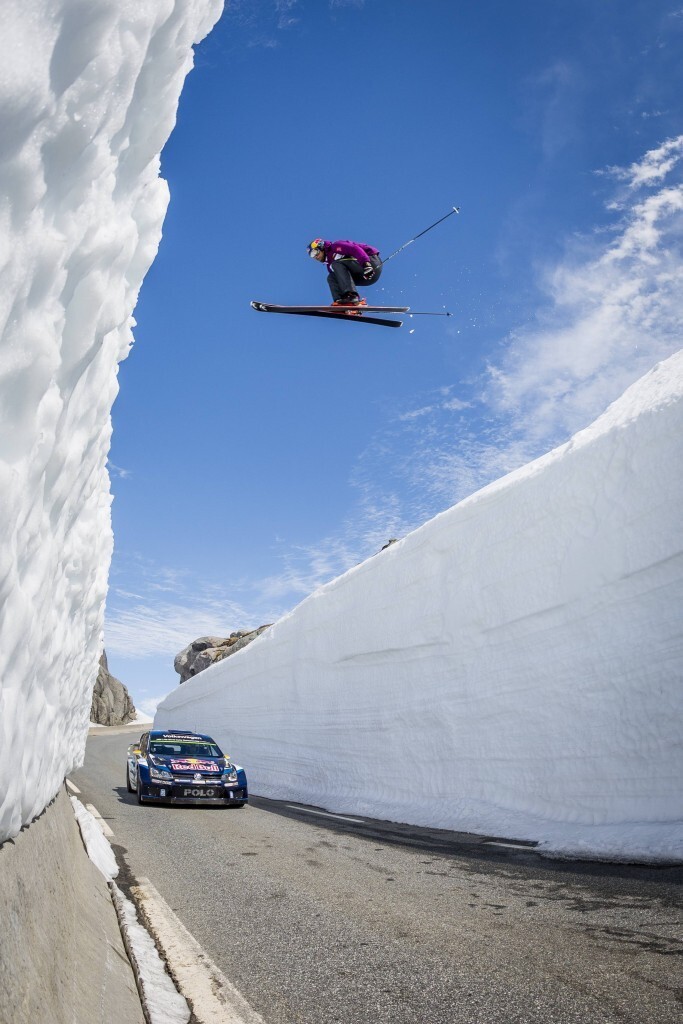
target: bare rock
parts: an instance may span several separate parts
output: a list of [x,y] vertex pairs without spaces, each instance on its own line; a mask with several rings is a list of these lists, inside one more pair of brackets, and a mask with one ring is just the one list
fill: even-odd
[[90,720],[94,723],[108,726],[125,724],[134,720],[136,716],[136,710],[125,686],[115,677],[109,673],[106,655],[104,651],[101,656],[99,669],[93,692]]
[[206,668],[245,647],[272,624],[266,624],[252,630],[238,630],[223,638],[212,636],[201,637],[194,641],[174,658],[174,667],[180,676],[180,684],[196,675]]

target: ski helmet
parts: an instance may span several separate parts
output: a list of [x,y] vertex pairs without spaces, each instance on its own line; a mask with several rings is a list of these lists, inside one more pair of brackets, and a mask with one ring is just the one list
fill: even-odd
[[319,259],[324,256],[324,240],[321,238],[316,238],[308,244],[308,252],[310,257],[313,258]]

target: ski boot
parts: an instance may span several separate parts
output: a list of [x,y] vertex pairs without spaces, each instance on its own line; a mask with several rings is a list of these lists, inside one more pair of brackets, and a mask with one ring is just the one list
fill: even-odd
[[358,307],[367,306],[367,300],[361,297],[355,292],[347,292],[339,299],[334,301],[333,305],[338,305],[344,307],[344,311],[347,315],[358,316],[362,316],[362,309]]

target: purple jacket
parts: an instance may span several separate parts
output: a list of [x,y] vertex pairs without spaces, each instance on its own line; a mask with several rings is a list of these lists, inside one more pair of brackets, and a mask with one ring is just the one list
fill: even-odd
[[356,259],[361,265],[369,261],[369,257],[378,255],[379,250],[364,243],[359,243],[348,240],[340,240],[332,242],[324,239],[324,246],[326,261],[329,267],[336,259],[343,257],[348,257]]

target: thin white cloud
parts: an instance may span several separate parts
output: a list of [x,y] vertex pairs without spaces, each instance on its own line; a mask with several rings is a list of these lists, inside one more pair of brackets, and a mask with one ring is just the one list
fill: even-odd
[[361,558],[343,537],[330,536],[314,544],[306,546],[300,545],[291,546],[282,556],[283,568],[279,573],[258,581],[256,588],[264,599],[281,608],[290,607],[311,593],[321,585],[345,570]]
[[163,694],[161,695],[144,699],[137,699],[136,704],[136,710],[153,719],[156,713],[157,708],[159,704],[168,694]]
[[453,398],[445,402],[444,401],[442,408],[449,411],[461,411],[467,408],[471,407],[471,402],[462,400],[455,398]]
[[434,405],[429,405],[402,413],[399,416],[399,420],[404,421],[404,422],[426,416],[434,411]]
[[588,84],[580,64],[560,59],[547,66],[539,73],[526,79],[525,113],[524,120],[538,143],[545,160],[552,161],[578,138],[580,130],[581,108]]
[[240,606],[229,601],[221,602],[203,601],[201,597],[193,602],[136,603],[126,607],[114,607],[107,615],[105,629],[105,650],[124,658],[140,658],[152,655],[167,655],[171,664],[175,655],[193,640],[202,635],[226,636],[245,622],[246,614]]
[[[509,417],[516,433],[536,444],[558,442],[583,426],[654,363],[675,351],[683,341],[683,256],[679,247],[683,224],[683,186],[679,183],[662,188],[626,209],[610,244],[595,241],[595,253],[587,255],[584,241],[577,255],[569,249],[564,261],[547,273],[545,283],[550,302],[533,327],[515,332],[509,339],[504,359],[490,369],[485,399],[494,413]],[[663,161],[647,160],[629,169],[629,183],[656,181]]]
[[279,34],[293,27],[301,20],[295,13],[300,4],[300,0],[230,0],[225,9],[224,18],[230,21],[237,33],[244,37],[247,48],[251,49],[256,48],[273,49],[280,46]]
[[633,163],[627,168],[609,167],[605,173],[625,182],[631,190],[639,189],[644,185],[649,185],[661,182],[675,167],[683,157],[683,135],[665,142],[655,149],[648,151],[641,160]]
[[435,400],[429,404],[414,409],[399,413],[397,417],[399,422],[406,422],[426,417],[441,412],[458,412],[471,407],[471,402],[452,396],[453,387],[442,387],[435,390],[434,395]]
[[107,464],[110,474],[121,479],[130,479],[133,475],[131,471],[116,465],[110,460],[108,460]]
[[105,621],[105,649],[111,654],[124,658],[142,658],[161,655],[167,658],[170,667],[176,654],[193,640],[202,635],[226,636],[234,630],[262,624],[257,618],[264,612],[263,602],[253,594],[251,586],[238,581],[234,584],[217,583],[206,578],[199,571],[161,566],[138,556],[126,558],[117,552],[114,560]]
[[126,559],[119,557],[115,558],[110,577],[110,585],[113,592],[121,597],[136,598],[142,599],[142,594],[154,591],[166,591],[170,593],[183,594],[186,590],[191,574],[189,570],[157,565],[148,559],[137,554]]
[[298,0],[276,0],[275,9],[279,16],[277,24],[278,29],[286,29],[291,27],[300,21],[299,17],[294,17],[291,13],[294,8],[298,6]]

